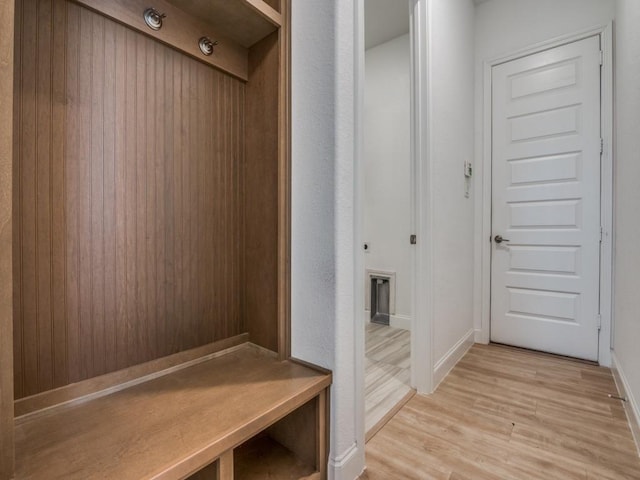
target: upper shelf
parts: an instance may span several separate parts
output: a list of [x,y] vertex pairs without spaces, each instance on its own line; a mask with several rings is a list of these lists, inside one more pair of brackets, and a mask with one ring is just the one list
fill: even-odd
[[236,42],[246,48],[251,46],[279,28],[282,23],[281,14],[262,0],[167,0],[171,4],[209,24],[214,30]]
[[[78,3],[184,52],[201,61],[207,63],[244,81],[248,80],[248,48],[278,29],[282,24],[282,15],[263,0],[74,0]],[[145,22],[143,15],[145,10],[153,8],[162,17],[159,28],[150,28]],[[199,45],[200,40],[215,42],[214,50],[205,54]]]

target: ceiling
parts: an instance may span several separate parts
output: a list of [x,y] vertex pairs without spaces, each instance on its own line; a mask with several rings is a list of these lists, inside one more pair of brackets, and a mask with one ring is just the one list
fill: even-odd
[[386,42],[392,39],[409,32],[409,3],[405,0],[365,0],[365,48],[368,49]]
[[[409,11],[409,3],[405,0],[365,0],[365,50],[386,42],[403,34],[409,33],[410,24]],[[473,0],[476,6],[491,0]]]

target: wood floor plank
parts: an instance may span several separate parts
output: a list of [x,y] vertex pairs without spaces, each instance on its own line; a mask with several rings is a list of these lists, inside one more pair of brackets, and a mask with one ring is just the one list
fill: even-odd
[[607,396],[616,392],[611,371],[590,363],[498,345],[475,345],[444,380],[434,394],[428,397],[416,395],[366,444],[367,469],[362,479],[435,479],[458,480],[516,479],[640,480],[640,461],[620,402]]
[[366,326],[365,378],[365,429],[369,437],[373,435],[374,431],[397,405],[403,403],[404,399],[412,390],[410,384],[410,332],[402,329],[368,322]]

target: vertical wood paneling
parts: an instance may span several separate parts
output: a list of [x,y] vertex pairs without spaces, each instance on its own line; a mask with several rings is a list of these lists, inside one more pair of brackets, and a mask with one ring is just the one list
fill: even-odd
[[[74,4],[73,9],[79,9],[79,53],[78,110],[77,114],[79,121],[78,152],[77,164],[78,176],[76,187],[77,191],[77,198],[79,261],[78,269],[79,287],[79,330],[78,334],[80,357],[79,380],[90,377],[93,364],[93,327],[92,282],[93,270],[91,250],[92,244],[92,198],[91,194],[92,156],[91,144],[93,139],[92,116],[92,84],[93,22],[93,14],[87,10],[78,8]],[[67,188],[75,187],[68,184]]]
[[[79,84],[79,9],[73,8],[73,4],[68,4],[67,16],[66,85],[66,122],[64,135],[65,147],[64,169],[65,175],[63,204],[65,209],[65,237],[66,279],[64,288],[67,337],[66,349],[68,361],[68,382],[72,383],[80,380],[79,319],[79,301],[80,297],[79,280],[79,255],[78,202],[76,187],[78,183],[79,132],[81,125],[78,118],[79,100],[78,96]],[[29,143],[29,137],[23,137],[20,142]],[[23,162],[23,154],[18,161]],[[24,319],[15,319],[24,323]]]
[[53,385],[62,385],[68,383],[69,374],[68,369],[66,301],[65,297],[66,267],[65,195],[65,150],[66,98],[66,35],[67,19],[66,2],[53,0],[53,36],[51,46],[53,52],[59,52],[52,64],[52,109],[51,192],[52,266],[51,286],[53,307],[52,307],[53,351]]
[[107,129],[104,124],[105,90],[105,49],[104,18],[93,14],[91,21],[92,32],[91,73],[91,143],[90,216],[91,220],[90,235],[91,257],[91,309],[93,370],[96,375],[106,373],[105,303],[105,263],[104,259],[105,235],[104,229],[105,215],[104,187],[105,181],[104,154],[104,134]]
[[146,60],[145,69],[145,76],[146,80],[144,92],[145,96],[146,112],[148,116],[145,138],[146,142],[145,163],[145,199],[146,207],[145,230],[145,253],[146,279],[145,284],[146,290],[145,294],[147,310],[146,315],[153,320],[148,322],[147,333],[147,346],[150,356],[156,358],[158,354],[157,350],[157,331],[156,284],[150,280],[157,278],[156,245],[158,241],[155,234],[156,208],[155,202],[156,196],[155,160],[156,156],[156,144],[163,140],[154,135],[156,128],[156,103],[154,98],[157,94],[157,90],[155,70],[155,51],[153,43],[149,43],[145,56]]
[[136,334],[134,363],[142,362],[145,354],[148,350],[148,324],[146,298],[146,270],[145,265],[146,227],[145,223],[146,211],[146,194],[147,178],[145,154],[146,150],[146,137],[149,133],[147,129],[147,116],[146,93],[148,86],[146,82],[146,39],[141,35],[133,34],[135,49],[135,138],[135,193],[133,197],[135,206],[133,210],[135,214],[135,260],[134,264],[135,274],[135,307],[137,311],[136,318]]
[[128,354],[128,341],[129,329],[127,315],[127,268],[126,207],[125,187],[126,183],[126,114],[126,62],[127,58],[126,41],[127,30],[109,22],[115,30],[115,89],[112,93],[115,105],[114,145],[115,197],[114,211],[115,225],[111,228],[115,229],[115,321],[116,341],[115,346],[116,368],[121,369],[130,364]]
[[241,281],[240,168],[244,157],[244,83],[66,0],[23,0],[20,25],[15,124],[18,131],[14,171],[17,177],[14,198],[16,202],[14,344],[16,398],[20,398],[238,334],[244,331],[240,316],[240,291]]
[[17,211],[13,209],[15,200],[14,195],[17,191],[14,179],[15,172],[12,155],[15,148],[14,135],[16,126],[12,121],[13,110],[14,68],[14,24],[14,1],[0,1],[0,151],[4,153],[0,157],[0,330],[0,479],[13,479],[14,467],[14,414],[13,401],[14,391],[12,378],[14,373],[11,345],[13,341],[12,315],[14,298],[12,281],[15,274],[14,261],[14,251],[12,245],[15,241],[14,233],[17,225],[14,221]]
[[[156,82],[154,94],[157,98],[154,131],[158,137],[152,169],[155,173],[155,194],[156,216],[154,222],[155,227],[154,236],[157,240],[156,244],[155,261],[156,269],[155,278],[166,278],[166,237],[165,233],[167,229],[165,207],[165,178],[166,140],[164,118],[166,118],[167,102],[165,80],[166,57],[164,49],[157,43],[154,47],[155,67],[154,73]],[[167,349],[163,342],[166,337],[166,281],[156,282],[156,295],[155,299],[156,313],[156,341],[157,355],[161,356],[166,354]]]
[[[12,74],[14,79],[15,97],[13,104],[13,121],[12,144],[13,150],[12,201],[12,259],[13,281],[13,318],[22,318],[22,274],[21,251],[22,222],[21,215],[21,169],[18,160],[21,150],[20,142],[22,119],[22,107],[20,89],[22,70],[21,66],[22,52],[21,42],[16,42],[14,53],[14,70]],[[24,383],[24,356],[22,351],[23,321],[15,324],[13,329],[14,359],[13,373],[14,395],[23,397]],[[18,0],[15,4],[15,32],[21,32],[22,1]],[[8,44],[5,48],[9,48]]]
[[20,193],[21,197],[20,206],[22,251],[19,259],[22,271],[21,280],[21,308],[24,318],[22,327],[24,358],[23,370],[24,382],[23,388],[27,395],[36,391],[38,372],[37,290],[36,227],[36,203],[37,181],[36,175],[37,143],[36,120],[37,113],[36,96],[37,2],[24,2],[22,12],[22,23],[25,35],[21,48],[22,73],[20,87],[23,93],[21,112],[20,133],[33,141],[20,145],[21,155],[24,159],[20,166]]
[[138,363],[137,353],[138,335],[136,272],[137,253],[136,248],[136,140],[137,130],[136,107],[137,86],[136,81],[136,63],[137,59],[135,42],[136,36],[132,30],[126,30],[124,47],[125,53],[125,83],[123,93],[125,97],[125,141],[124,164],[125,173],[124,184],[125,198],[123,214],[125,218],[125,269],[126,273],[125,284],[125,328],[127,332],[127,356],[126,365]]
[[[52,105],[51,100],[37,103],[36,129],[37,133],[36,146],[36,233],[37,311],[37,326],[38,374],[37,384],[47,389],[51,388],[53,376],[52,345],[51,264],[51,212],[50,195],[52,136],[51,114]],[[38,26],[37,37],[37,46],[38,58],[36,66],[36,98],[52,98],[51,85],[52,67],[50,49],[52,30],[52,7],[51,0],[40,0],[37,5]]]
[[[104,22],[104,91],[103,120],[105,128],[103,134],[103,195],[104,215],[103,219],[104,259],[110,258],[115,259],[117,254],[116,240],[117,222],[115,214],[117,201],[116,192],[116,128],[107,128],[114,125],[116,121],[116,63],[115,36],[116,32],[115,25],[111,22]],[[117,370],[117,298],[116,261],[104,261],[104,310],[102,319],[104,339],[104,372]]]

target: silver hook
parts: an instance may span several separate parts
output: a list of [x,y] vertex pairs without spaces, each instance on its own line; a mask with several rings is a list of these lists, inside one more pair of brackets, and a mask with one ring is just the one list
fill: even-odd
[[153,7],[149,7],[143,12],[143,16],[144,20],[148,27],[155,31],[160,30],[163,24],[163,19],[166,18],[166,14],[160,12]]
[[199,47],[201,51],[204,55],[208,56],[212,55],[215,46],[219,44],[219,42],[217,41],[213,41],[208,37],[204,36],[199,39]]

